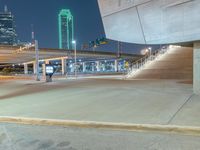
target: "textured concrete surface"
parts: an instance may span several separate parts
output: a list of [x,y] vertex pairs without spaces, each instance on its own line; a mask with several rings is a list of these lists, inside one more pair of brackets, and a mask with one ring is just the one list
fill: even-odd
[[[192,94],[192,85],[180,81],[170,80],[129,80],[90,78],[91,79],[66,80],[62,79],[49,83],[30,81],[19,81],[15,80],[9,81],[0,81],[0,116],[36,117],[38,118],[63,119],[94,121],[134,123],[142,124],[147,123],[152,124],[163,124],[187,126],[200,126],[200,115],[199,111],[200,107],[200,97]],[[0,123],[0,150],[91,150],[172,150],[198,150],[200,146],[200,136],[189,136],[178,134],[169,134],[158,132],[135,132],[106,130],[100,129],[74,128],[25,125]]]
[[200,29],[199,31],[200,21],[199,19],[200,15],[200,0],[98,0],[104,26],[107,38],[119,41],[129,42],[129,43],[152,44],[157,44],[176,43],[192,41],[196,41],[200,39]]
[[[107,122],[118,122],[146,124],[169,124],[180,110],[184,108],[186,102],[191,103],[192,85],[177,83],[177,81],[171,80],[154,80],[150,81],[144,80],[125,80],[103,79],[80,79],[76,81],[72,80],[58,80],[52,83],[35,82],[27,81],[14,81],[6,83],[0,84],[0,116],[34,117],[35,118],[60,119],[96,121]],[[196,125],[200,125],[200,121],[197,117],[193,119],[196,120]],[[198,108],[198,100],[193,105]],[[188,115],[186,112],[185,117],[195,117]],[[197,116],[199,113],[197,110]]]
[[193,87],[194,93],[199,94],[200,96],[200,41],[199,43],[195,43],[194,46],[194,57],[193,61],[194,65],[193,63],[194,68],[193,79],[194,79],[193,82]]
[[194,150],[198,150],[200,146],[199,142],[200,138],[199,136],[188,136],[172,134],[153,133],[133,132],[111,131],[107,130],[95,129],[66,128],[57,127],[33,126],[10,124],[0,124],[0,150],[62,150],[134,150]]
[[182,125],[199,126],[200,126],[200,111],[199,113],[200,107],[200,96],[194,95],[184,106],[176,115],[174,119],[172,120],[171,124]]

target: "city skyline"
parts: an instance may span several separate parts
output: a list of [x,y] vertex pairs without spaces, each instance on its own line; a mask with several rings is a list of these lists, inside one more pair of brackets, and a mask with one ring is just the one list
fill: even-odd
[[0,44],[7,45],[15,45],[17,43],[16,38],[17,36],[15,28],[15,23],[14,18],[11,12],[8,10],[6,4],[4,7],[4,11],[2,12],[0,12]]
[[[1,5],[0,10],[3,10],[3,6],[7,5],[9,10],[11,11],[15,18],[16,27],[16,31],[18,35],[18,39],[23,42],[28,42],[32,41],[32,28],[35,34],[35,38],[39,41],[39,47],[54,48],[59,48],[59,39],[57,16],[61,9],[70,9],[74,17],[74,38],[77,42],[77,49],[81,49],[82,44],[88,43],[91,41],[95,41],[97,38],[106,37],[97,1],[95,0],[89,0],[86,2],[79,0],[69,1],[71,0],[64,0],[56,1],[54,0],[47,3],[43,1],[36,0],[32,1],[21,0],[20,3],[15,1],[9,0],[0,0]],[[140,53],[140,50],[148,46],[145,45],[141,45],[125,43],[122,43],[121,50],[122,52],[135,53]],[[110,41],[109,44],[98,47],[94,50],[99,50],[117,52],[118,46],[117,42],[113,41]],[[155,49],[157,49],[158,45]]]
[[[96,1],[90,0],[86,3],[79,0],[75,0],[74,2],[68,0],[68,1],[61,0],[60,2],[55,1],[47,2],[49,3],[38,1],[40,0],[31,1],[21,0],[21,3],[9,0],[0,0],[1,6],[0,10],[3,11],[3,5],[7,5],[9,9],[15,17],[16,26],[16,30],[18,34],[18,38],[22,41],[31,41],[31,30],[32,32],[31,26],[33,23],[35,35],[35,38],[39,40],[40,47],[47,47],[58,48],[59,39],[58,38],[58,32],[57,15],[61,9],[70,9],[75,17],[74,21],[76,22],[75,27],[75,37],[77,41],[78,46],[80,49],[81,44],[95,39],[100,36],[105,36],[102,23],[99,12],[98,6]],[[77,2],[82,8],[76,6]],[[89,30],[91,32],[88,34]]]

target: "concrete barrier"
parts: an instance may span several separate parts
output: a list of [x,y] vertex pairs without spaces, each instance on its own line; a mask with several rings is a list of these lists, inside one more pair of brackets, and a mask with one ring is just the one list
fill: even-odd
[[70,127],[86,128],[103,129],[115,130],[126,131],[145,132],[155,132],[167,134],[176,134],[189,135],[200,136],[200,127],[184,126],[170,125],[166,125],[146,124],[136,124],[118,123],[102,122],[86,121],[66,120],[45,119],[35,118],[12,117],[0,117],[0,123],[9,123],[16,124],[31,125],[50,126]]

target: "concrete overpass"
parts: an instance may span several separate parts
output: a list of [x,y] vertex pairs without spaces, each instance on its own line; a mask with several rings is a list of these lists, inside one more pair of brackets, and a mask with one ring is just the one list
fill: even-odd
[[[35,60],[35,49],[33,48],[28,49],[24,49],[22,52],[16,53],[17,50],[21,50],[19,46],[0,46],[0,64],[13,64],[30,62]],[[74,50],[57,49],[47,48],[40,48],[39,51],[39,59],[42,60],[56,60],[62,58],[67,58],[69,59],[74,58]],[[117,58],[117,57],[116,53],[110,52],[94,51],[96,52],[84,50],[77,50],[77,58]],[[123,58],[133,59],[137,59],[142,56],[141,55],[133,54],[128,54],[124,53],[120,55]]]
[[[23,64],[24,66],[24,73],[28,75],[28,65],[32,63],[34,75],[35,73],[36,75],[36,68],[35,53],[35,49],[34,47],[30,48],[21,48],[18,46],[0,46],[0,66],[10,65],[15,64]],[[57,49],[45,48],[40,48],[39,51],[39,61],[42,61],[44,65],[49,63],[51,61],[57,60],[61,60],[62,74],[66,74],[66,60],[69,59],[74,59],[74,50]],[[110,52],[94,51],[96,52],[91,51],[81,50],[77,50],[77,59],[114,59],[115,61],[115,65],[119,64],[117,63],[118,58],[116,53]],[[142,55],[132,54],[121,54],[120,58],[135,60],[139,59]],[[45,66],[43,66],[44,70]],[[99,64],[99,62],[96,63]]]

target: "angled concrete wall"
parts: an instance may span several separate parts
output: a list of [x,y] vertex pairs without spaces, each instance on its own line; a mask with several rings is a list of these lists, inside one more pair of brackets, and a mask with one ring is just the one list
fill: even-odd
[[200,39],[200,0],[98,0],[99,5],[102,17],[107,38],[115,40],[127,42],[131,43],[146,44],[160,44],[175,43],[196,41]]

